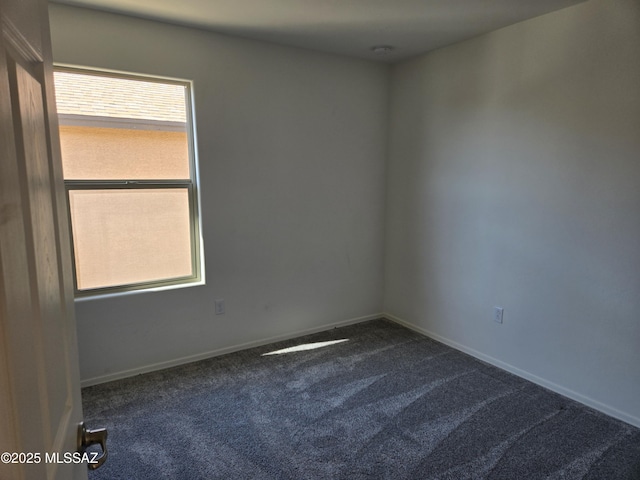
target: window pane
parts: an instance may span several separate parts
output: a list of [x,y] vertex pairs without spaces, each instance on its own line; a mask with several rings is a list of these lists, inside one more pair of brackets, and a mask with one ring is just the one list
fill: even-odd
[[83,290],[193,276],[192,262],[189,199],[189,189],[183,188],[149,189],[135,189],[69,190],[69,197],[76,266],[77,288]]
[[61,147],[65,180],[172,179],[190,179],[187,131],[142,130],[60,125]]
[[186,84],[163,83],[138,79],[60,71],[55,73],[56,102],[61,126],[60,131],[64,176],[66,180],[95,180],[190,179],[189,145],[187,130],[187,88]]

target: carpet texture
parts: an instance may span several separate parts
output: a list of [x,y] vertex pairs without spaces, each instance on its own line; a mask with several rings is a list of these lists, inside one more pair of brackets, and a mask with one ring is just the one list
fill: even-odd
[[[589,480],[640,479],[640,430],[468,356],[389,321],[375,320],[127,379],[83,389],[83,402],[88,426],[109,428],[109,459],[103,467],[89,474],[90,480],[227,479],[580,479]],[[314,349],[274,352],[299,345]]]

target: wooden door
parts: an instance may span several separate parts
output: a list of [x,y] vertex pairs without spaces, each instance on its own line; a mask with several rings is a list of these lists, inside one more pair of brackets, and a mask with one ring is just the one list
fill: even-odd
[[70,245],[53,88],[52,61],[46,0],[0,0],[0,341],[0,452],[13,452],[23,455],[9,459],[18,463],[0,462],[0,479],[74,480],[87,479],[87,463],[66,463],[65,452],[75,452],[78,447],[78,426],[82,419],[74,312]]

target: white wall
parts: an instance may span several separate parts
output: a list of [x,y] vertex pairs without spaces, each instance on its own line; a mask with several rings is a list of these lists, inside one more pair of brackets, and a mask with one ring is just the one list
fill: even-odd
[[[198,137],[207,286],[153,293],[136,294],[114,299],[76,302],[81,374],[86,384],[212,352],[279,336],[286,336],[381,312],[382,300],[384,186],[389,68],[382,65],[240,39],[185,28],[53,4],[50,8],[54,61],[190,79],[194,81]],[[225,298],[227,314],[214,316],[213,299]]]
[[[591,0],[586,3],[499,30],[395,66],[392,70],[384,308],[397,318],[461,348],[570,395],[640,426],[640,3],[636,0]],[[504,306],[504,325],[492,322],[493,305]]]
[[[382,310],[384,257],[384,309],[393,317],[449,343],[640,426],[640,156],[640,4],[635,0],[591,0],[582,4],[485,35],[392,67],[390,80],[386,66],[59,5],[51,5],[54,58],[60,62],[187,78],[195,80],[207,277],[207,286],[77,303],[82,378],[89,383],[279,336],[288,336],[375,313]],[[213,299],[226,298],[227,314],[213,316]],[[493,305],[505,306],[504,325],[492,322]],[[384,229],[385,170],[387,175],[386,233]],[[385,168],[386,134],[390,133],[388,164]]]

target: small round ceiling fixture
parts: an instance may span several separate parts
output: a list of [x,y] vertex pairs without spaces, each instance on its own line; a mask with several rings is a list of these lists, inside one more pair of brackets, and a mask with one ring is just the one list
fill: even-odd
[[385,45],[381,45],[379,46],[375,46],[371,48],[371,49],[374,54],[382,56],[383,55],[387,55],[394,51],[394,47],[393,46]]

